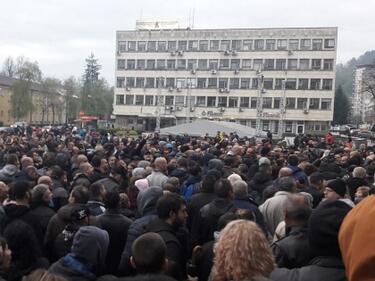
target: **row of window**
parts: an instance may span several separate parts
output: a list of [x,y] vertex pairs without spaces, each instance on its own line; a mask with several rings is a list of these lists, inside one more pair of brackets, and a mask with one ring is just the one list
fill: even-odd
[[137,59],[139,60],[131,59],[126,60],[124,59],[118,59],[117,64],[117,70],[132,70],[136,69],[141,70],[207,70],[237,70],[241,69],[252,70],[327,70],[333,70],[334,63],[334,59],[219,59],[162,59]]
[[329,79],[311,78],[312,79],[302,78],[298,79],[294,78],[266,78],[262,77],[250,78],[166,78],[144,77],[121,77],[117,77],[117,88],[158,88],[160,82],[162,87],[170,89],[178,89],[178,90],[186,88],[209,89],[258,89],[260,84],[258,83],[262,83],[263,88],[267,90],[278,90],[282,89],[293,90],[332,90],[333,84],[333,79]]
[[[246,108],[257,109],[257,97],[247,97],[205,96],[192,96],[190,99],[190,107],[211,107]],[[285,109],[318,110],[331,110],[331,106],[332,102],[330,98],[302,98],[288,97],[286,100]],[[157,96],[151,95],[116,95],[116,105],[128,105],[151,106],[157,105]],[[188,97],[182,96],[159,96],[159,102],[161,106],[169,106],[184,107],[188,102]],[[280,109],[282,99],[279,97],[263,97],[263,109]]]
[[255,39],[233,40],[187,40],[149,41],[118,41],[118,52],[155,52],[178,51],[190,51],[194,52],[199,51],[261,51],[265,50],[269,51],[282,50],[317,50],[328,49],[330,50],[335,48],[335,38],[328,38],[326,39]]

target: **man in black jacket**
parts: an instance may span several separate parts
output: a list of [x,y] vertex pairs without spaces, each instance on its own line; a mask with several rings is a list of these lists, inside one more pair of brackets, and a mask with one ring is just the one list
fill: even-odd
[[167,273],[178,280],[182,280],[186,279],[186,272],[187,250],[188,247],[187,242],[187,234],[182,228],[186,221],[187,217],[187,209],[184,200],[179,195],[173,194],[166,194],[157,201],[157,210],[158,218],[150,223],[146,228],[146,231],[158,233],[164,241],[167,247],[167,252],[166,252],[168,260]]
[[316,208],[322,200],[324,198],[324,194],[322,190],[324,189],[324,180],[323,175],[319,172],[313,172],[309,177],[309,184],[310,184],[304,191],[312,195],[313,199],[313,208]]
[[106,208],[105,213],[97,217],[98,223],[100,227],[108,232],[109,238],[109,242],[108,253],[106,259],[106,268],[105,273],[110,274],[116,274],[118,266],[120,262],[122,252],[125,246],[129,227],[131,225],[132,221],[126,217],[121,214],[119,210],[120,202],[120,196],[116,191],[112,191],[107,194],[105,200],[105,206]]

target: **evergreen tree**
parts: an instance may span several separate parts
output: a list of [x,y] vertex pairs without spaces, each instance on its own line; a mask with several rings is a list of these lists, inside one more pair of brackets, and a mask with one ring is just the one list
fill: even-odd
[[350,106],[348,98],[344,93],[341,86],[339,86],[335,93],[334,110],[333,123],[336,124],[345,124],[348,122],[348,118],[350,109]]
[[98,64],[98,58],[97,60],[92,52],[91,55],[86,59],[86,63],[85,70],[83,77],[83,85],[81,97],[81,110],[85,112],[85,114],[89,115],[96,114],[95,107],[96,100],[97,96],[97,90],[98,84],[101,65]]

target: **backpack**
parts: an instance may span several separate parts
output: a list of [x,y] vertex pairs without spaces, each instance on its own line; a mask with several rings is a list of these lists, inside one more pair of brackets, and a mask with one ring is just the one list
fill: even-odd
[[184,198],[186,202],[189,202],[194,194],[199,192],[200,184],[200,182],[197,183],[185,184],[184,184],[183,188],[182,186],[181,194],[183,198]]

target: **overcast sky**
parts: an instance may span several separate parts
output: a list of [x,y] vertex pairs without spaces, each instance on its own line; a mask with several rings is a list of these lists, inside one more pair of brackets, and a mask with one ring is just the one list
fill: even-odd
[[16,57],[22,55],[33,61],[38,61],[44,75],[64,79],[71,75],[80,76],[84,68],[84,60],[92,51],[102,66],[101,74],[112,84],[114,80],[115,50],[115,30],[134,29],[136,20],[178,20],[181,27],[188,26],[190,12],[195,8],[195,28],[261,27],[301,27],[334,26],[339,27],[338,40],[338,62],[345,62],[352,57],[357,57],[366,51],[375,49],[375,19],[373,15],[375,8],[375,0],[231,0],[193,0],[189,1],[173,0],[11,0],[2,0],[0,22],[0,63],[8,56]]

